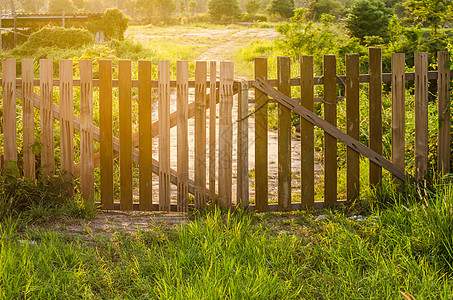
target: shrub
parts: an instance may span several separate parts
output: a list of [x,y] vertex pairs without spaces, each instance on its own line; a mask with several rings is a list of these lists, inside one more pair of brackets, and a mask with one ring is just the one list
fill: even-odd
[[128,26],[129,18],[122,13],[119,9],[115,8],[116,9],[109,9],[105,11],[99,25],[99,29],[104,32],[105,37],[110,40],[111,39],[117,39],[121,40],[124,39],[124,33]]
[[359,38],[362,42],[366,36],[379,36],[388,41],[388,26],[390,22],[393,11],[389,8],[380,0],[358,0],[351,5],[346,20],[346,28],[348,29],[350,36]]
[[52,27],[45,27],[30,35],[29,39],[21,46],[25,49],[34,49],[46,47],[57,47],[63,49],[76,48],[80,48],[94,43],[94,39],[92,35],[86,29],[74,28]]

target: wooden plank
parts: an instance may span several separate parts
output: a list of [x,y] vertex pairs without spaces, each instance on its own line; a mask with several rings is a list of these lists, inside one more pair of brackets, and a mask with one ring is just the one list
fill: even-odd
[[152,61],[138,61],[138,68],[139,92],[139,149],[140,153],[147,153],[150,155],[143,155],[139,156],[139,196],[140,210],[145,211],[150,211],[153,209],[152,200],[152,142],[151,134],[152,116],[151,78],[152,68]]
[[210,72],[210,78],[209,87],[211,96],[206,98],[210,99],[209,100],[209,158],[209,182],[210,198],[211,202],[215,201],[216,181],[216,123],[216,93],[217,95],[216,86],[216,77],[217,68],[216,61],[211,61],[209,70]]
[[238,117],[237,140],[238,144],[237,159],[237,203],[240,207],[245,208],[249,206],[249,187],[248,164],[248,94],[248,87],[247,82],[243,80],[238,94]]
[[53,61],[50,59],[40,59],[40,83],[41,105],[40,113],[41,125],[41,141],[42,145],[41,152],[41,161],[42,175],[49,176],[53,173],[55,168],[54,164],[54,150],[53,117]]
[[177,64],[177,179],[178,183],[177,188],[178,189],[177,196],[177,210],[180,212],[188,212],[188,199],[189,163],[188,125],[188,61],[178,61]]
[[158,65],[159,93],[159,107],[158,111],[159,125],[159,210],[164,211],[170,211],[170,118],[169,120],[170,112],[170,65],[169,61],[159,61]]
[[[307,209],[314,206],[314,125],[301,117],[300,123],[301,149],[301,209]],[[300,57],[300,72],[301,76],[300,80],[301,90],[301,105],[310,111],[313,111],[314,103],[313,64],[313,56],[304,55]]]
[[[335,204],[337,199],[337,140],[326,131],[324,134],[324,180],[325,184],[324,191],[324,199],[327,204]],[[337,95],[336,90],[336,59],[335,55],[324,55],[324,101],[325,99],[324,108],[324,119],[328,122],[336,126],[336,99]]]
[[224,208],[230,208],[232,204],[232,117],[233,95],[234,66],[233,62],[227,61],[222,61],[220,64],[220,108],[219,131],[219,188],[220,206]]
[[405,53],[394,53],[392,56],[392,88],[391,86],[392,92],[392,162],[403,169],[405,168]]
[[327,132],[334,138],[345,144],[346,146],[350,147],[390,172],[402,180],[412,180],[411,176],[408,174],[401,168],[393,164],[385,158],[345,133],[329,122],[321,118],[296,102],[289,97],[283,94],[264,81],[259,79],[257,79],[253,86],[255,87],[281,103],[301,116],[306,120]]
[[450,79],[451,81],[450,73],[450,69],[447,64],[450,60],[449,53],[446,51],[439,51],[438,54],[438,118],[439,122],[438,145],[438,154],[437,167],[439,172],[445,174],[450,172],[450,134],[451,130],[450,119]]
[[79,62],[81,86],[80,87],[80,147],[81,155],[80,153],[81,161],[81,192],[82,196],[85,201],[94,202],[94,163],[93,156],[94,152],[93,129],[93,90],[92,83],[93,73],[91,60],[80,60]]
[[416,180],[422,180],[427,173],[428,169],[428,79],[427,75],[428,65],[428,53],[424,52],[417,52],[414,57],[415,69],[415,125],[415,176]]
[[113,158],[113,132],[112,81],[112,60],[99,60],[99,116],[100,124],[99,132],[100,154],[99,158],[100,166],[100,179],[101,199],[102,209],[113,210],[114,199]]
[[[278,197],[279,211],[289,211],[291,208],[291,111],[286,107],[281,104],[278,104]],[[291,74],[290,61],[290,57],[277,57],[277,64],[278,90],[291,98],[290,72]]]
[[[370,74],[369,83],[369,147],[382,156],[382,48],[369,48],[369,76]],[[369,175],[370,185],[375,187],[382,181],[382,168],[370,161],[369,170]]]
[[2,73],[4,77],[4,81],[2,83],[3,93],[3,128],[4,150],[4,161],[6,167],[9,162],[17,162],[17,131],[16,126],[17,121],[16,116],[17,116],[16,107],[16,59],[2,59]]
[[73,183],[74,153],[74,146],[73,137],[74,133],[73,122],[73,64],[73,60],[60,60],[59,64],[60,84],[60,141],[61,163],[61,170],[68,173],[66,177],[69,182]]
[[23,144],[24,176],[34,181],[35,179],[35,156],[32,147],[34,143],[34,123],[33,88],[34,64],[33,59],[22,59],[22,82],[23,98],[22,102],[23,122]]
[[[346,126],[347,130],[347,134],[356,140],[359,140],[359,126],[360,122],[359,109],[359,54],[346,54],[346,116],[347,122]],[[359,181],[360,171],[359,153],[353,149],[349,147],[347,149],[347,200],[352,202],[358,199],[360,195],[359,187],[360,179]]]
[[[263,212],[267,211],[268,205],[268,126],[267,95],[256,89],[255,92],[255,169],[255,201],[257,210]],[[255,58],[254,65],[255,63],[255,80],[258,79],[267,80],[268,73],[267,66],[267,58],[262,57],[258,58]]]
[[132,114],[131,91],[131,60],[120,60],[119,62],[119,127],[120,149],[119,153],[120,155],[120,196],[121,210],[126,211],[132,210],[133,197],[132,174]]
[[206,61],[196,61],[195,78],[195,131],[194,129],[195,137],[195,159],[194,163],[195,175],[195,188],[196,188],[194,200],[196,210],[202,208],[205,204],[206,200],[205,196],[206,180],[206,98],[206,87],[207,65]]

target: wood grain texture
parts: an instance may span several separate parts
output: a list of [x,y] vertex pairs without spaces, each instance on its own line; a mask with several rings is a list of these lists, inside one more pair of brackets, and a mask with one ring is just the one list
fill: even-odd
[[[369,147],[373,150],[382,155],[382,48],[369,48]],[[379,185],[382,179],[382,168],[370,161],[369,170],[369,175],[370,185],[375,187],[375,186]]]
[[[337,199],[337,140],[326,131],[324,134],[324,180],[325,184],[324,189],[324,198],[326,204],[335,204]],[[336,88],[336,59],[335,55],[324,55],[324,113],[324,119],[336,127],[336,99],[337,95]]]
[[206,139],[206,89],[207,63],[204,61],[196,61],[195,78],[195,139],[195,155],[194,159],[195,179],[195,187],[196,189],[194,202],[196,210],[204,207],[206,200],[205,194],[206,184]]
[[[286,107],[281,104],[278,104],[278,202],[280,211],[289,211],[291,208],[291,111]],[[277,68],[278,90],[291,98],[291,92],[290,77],[291,79],[290,57],[277,57]]]
[[216,90],[217,66],[216,61],[211,61],[209,71],[210,72],[209,79],[209,89],[210,97],[207,97],[209,104],[207,107],[209,107],[209,185],[210,195],[209,195],[211,202],[215,202],[216,182],[216,136],[217,132],[216,117],[217,117],[216,100],[217,88]]
[[132,87],[131,82],[131,60],[119,60],[119,127],[120,149],[119,153],[120,155],[120,204],[121,210],[126,211],[131,211],[133,206],[132,165],[132,113],[131,90]]
[[153,209],[152,200],[152,139],[151,135],[152,117],[151,75],[152,69],[152,61],[138,61],[138,68],[139,92],[139,98],[138,102],[139,108],[139,151],[143,154],[139,156],[139,203],[141,211],[150,211]]
[[49,176],[54,173],[55,166],[54,155],[53,110],[53,61],[50,59],[40,59],[40,92],[41,106],[40,110],[41,134],[41,142],[42,146],[41,151],[41,161],[42,175]]
[[450,116],[451,112],[450,107],[450,99],[451,95],[450,90],[450,83],[451,79],[449,66],[447,64],[450,60],[449,53],[446,51],[439,51],[438,54],[438,118],[439,122],[438,145],[438,156],[437,165],[438,171],[445,174],[450,172],[450,141],[451,131]]
[[99,121],[100,119],[99,133],[100,153],[99,157],[100,167],[101,201],[102,209],[110,210],[114,209],[114,199],[113,158],[113,116],[112,93],[112,62],[109,60],[99,60]]
[[[346,58],[346,122],[347,134],[356,140],[359,140],[359,126],[360,122],[359,109],[359,54],[347,54]],[[359,185],[360,168],[359,153],[348,146],[347,151],[347,200],[352,202],[358,199],[360,194]]]
[[61,170],[68,173],[66,177],[69,182],[73,183],[74,153],[74,141],[73,114],[74,114],[73,107],[73,60],[60,60],[59,64],[60,86],[60,141],[61,163]]
[[[259,89],[287,107],[314,125],[329,133],[333,137],[371,160],[375,163],[384,168],[402,180],[412,180],[412,177],[401,168],[392,163],[385,158],[345,133],[329,122],[321,118],[282,93],[275,89],[269,84],[263,80],[257,79],[253,86]],[[325,205],[329,205],[326,202]]]
[[34,68],[33,59],[24,59],[22,62],[22,83],[21,85],[23,93],[22,105],[23,131],[23,149],[24,171],[24,176],[33,181],[35,180],[35,156],[32,147],[35,141],[34,138],[34,123],[33,86]]
[[17,162],[17,132],[16,125],[17,121],[16,102],[16,59],[2,59],[2,69],[3,79],[2,83],[3,93],[3,127],[4,161],[6,167],[9,162]]
[[[314,206],[314,126],[302,117],[301,118],[300,122],[301,150],[301,209],[307,209]],[[313,56],[308,56],[304,55],[300,57],[300,72],[301,76],[300,80],[301,90],[301,105],[310,111],[313,111],[314,103],[313,64]]]
[[177,182],[178,180],[177,189],[177,212],[188,212],[188,199],[189,191],[188,193],[189,171],[189,153],[188,130],[188,61],[178,61],[177,64]]
[[415,69],[415,81],[414,85],[415,93],[415,176],[416,180],[422,180],[427,173],[428,169],[428,78],[427,74],[428,70],[428,53],[424,52],[417,52],[414,57]]
[[158,75],[159,85],[158,89],[159,97],[158,103],[159,133],[159,211],[170,211],[170,65],[169,61],[159,61],[158,66]]
[[392,55],[392,81],[391,85],[392,93],[392,162],[396,165],[404,169],[405,167],[405,53],[396,53]]
[[249,89],[246,81],[242,79],[238,96],[238,120],[237,134],[238,136],[237,141],[238,145],[237,172],[237,203],[240,207],[245,208],[249,206],[249,192],[248,159],[248,112],[248,93]]
[[81,86],[80,87],[80,147],[81,151],[80,155],[81,159],[81,189],[82,197],[85,201],[94,202],[94,161],[93,157],[94,151],[93,128],[93,90],[92,81],[93,77],[92,64],[92,60],[79,60]]
[[219,188],[220,206],[224,208],[229,208],[232,204],[232,117],[233,95],[234,66],[233,62],[226,61],[222,61],[220,65],[220,104],[219,135]]
[[[268,111],[266,101],[267,103],[268,96],[258,89],[255,89],[255,170],[255,197],[256,209],[261,212],[267,211],[268,207]],[[268,75],[267,62],[267,58],[261,57],[255,59],[254,63],[255,67],[255,80],[258,79],[267,80]]]

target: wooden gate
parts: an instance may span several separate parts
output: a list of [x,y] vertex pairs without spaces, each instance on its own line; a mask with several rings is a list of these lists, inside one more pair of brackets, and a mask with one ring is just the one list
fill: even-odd
[[[189,79],[189,62],[181,61],[172,67],[168,61],[159,61],[157,68],[149,61],[138,61],[136,70],[130,60],[120,60],[116,66],[111,60],[83,61],[60,60],[58,68],[59,79],[54,79],[54,62],[45,58],[39,61],[39,79],[34,79],[34,60],[23,60],[20,65],[21,79],[16,76],[16,60],[7,58],[2,61],[3,167],[11,161],[18,162],[24,175],[34,180],[38,171],[49,177],[57,170],[63,170],[69,180],[80,178],[80,192],[86,201],[98,201],[103,209],[180,211],[185,212],[192,206],[197,209],[214,202],[225,208],[237,205],[262,211],[273,210],[284,211],[335,204],[341,201],[337,195],[337,139],[347,144],[347,200],[352,201],[359,197],[359,152],[370,160],[369,183],[375,187],[382,179],[382,167],[388,170],[400,181],[413,177],[405,173],[405,83],[414,80],[415,100],[415,180],[421,180],[428,170],[428,80],[438,80],[438,170],[450,172],[450,71],[447,66],[448,52],[438,52],[438,71],[428,71],[428,53],[415,53],[415,72],[405,72],[405,54],[392,54],[392,73],[382,74],[382,51],[373,47],[369,51],[369,74],[359,74],[359,55],[345,55],[346,75],[336,75],[336,56],[324,55],[322,77],[314,77],[313,56],[302,56],[300,60],[300,77],[291,78],[291,61],[289,57],[278,57],[277,79],[268,79],[267,58],[255,58],[255,80],[235,81],[233,62],[196,62],[193,81]],[[268,103],[278,101],[278,203],[269,203],[268,187]],[[301,169],[300,201],[292,201],[291,174],[291,110],[301,115]],[[384,82],[391,83],[392,107],[392,159],[382,157],[382,87]],[[315,202],[314,155],[314,124],[325,131],[323,155],[324,165],[324,202]],[[359,144],[359,87],[368,82],[370,145]],[[337,113],[338,85],[345,85],[347,132],[343,132],[336,127]],[[255,199],[250,203],[249,150],[253,143],[255,148]],[[324,119],[313,113],[314,102],[322,102]],[[36,145],[37,131],[40,137],[39,167],[32,148]],[[317,84],[323,86],[323,96],[315,99],[314,88]],[[300,97],[291,99],[293,86],[300,86]],[[254,117],[254,136],[249,137],[249,120]],[[158,201],[153,202],[153,183],[158,186]],[[236,150],[233,154],[233,138],[237,138]],[[233,179],[238,189],[233,191]],[[171,184],[177,187],[172,193]],[[39,115],[33,111],[39,108]]]

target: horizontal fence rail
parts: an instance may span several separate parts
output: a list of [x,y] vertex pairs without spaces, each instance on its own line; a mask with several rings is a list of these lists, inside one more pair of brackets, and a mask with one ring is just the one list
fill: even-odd
[[[447,52],[438,52],[438,70],[429,70],[427,53],[415,53],[415,72],[405,72],[405,54],[392,54],[392,73],[382,73],[382,51],[378,48],[369,48],[369,74],[359,74],[359,55],[346,54],[344,75],[337,74],[335,55],[325,55],[323,61],[323,76],[314,76],[314,61],[312,56],[302,55],[298,66],[300,77],[291,78],[291,58],[279,57],[277,63],[277,79],[268,79],[268,62],[266,58],[255,58],[255,80],[234,80],[234,66],[232,62],[195,62],[195,77],[189,80],[189,66],[187,61],[176,62],[175,75],[168,61],[159,61],[155,75],[151,61],[139,61],[135,80],[131,60],[120,60],[116,67],[111,60],[100,60],[97,68],[91,60],[80,60],[75,68],[72,60],[59,60],[58,79],[54,78],[54,62],[48,59],[39,60],[39,78],[35,78],[34,60],[22,60],[18,69],[16,59],[2,59],[2,131],[1,166],[3,171],[14,161],[25,177],[35,180],[38,176],[51,177],[59,171],[72,183],[80,177],[80,193],[85,201],[98,201],[103,209],[112,210],[172,211],[187,212],[190,207],[200,209],[212,202],[226,208],[237,206],[246,207],[260,211],[286,211],[352,202],[360,198],[360,154],[369,159],[369,185],[378,186],[382,180],[382,168],[389,170],[397,182],[408,180],[422,180],[429,170],[428,117],[428,81],[437,84],[438,122],[436,171],[450,173],[450,87],[452,72],[448,66],[450,58]],[[269,153],[268,104],[277,102],[278,122],[278,141],[277,204],[269,200]],[[406,82],[413,82],[415,102],[414,175],[406,173]],[[300,114],[300,186],[298,201],[294,202],[295,192],[292,186],[292,113]],[[323,160],[324,202],[315,201],[315,126],[324,130]],[[382,92],[384,82],[391,91],[391,157],[384,157],[382,146],[383,131]],[[369,118],[369,145],[360,144],[360,86],[367,83]],[[346,199],[338,199],[338,140],[346,144]],[[346,101],[345,133],[337,127],[339,115],[338,104]],[[254,146],[254,179],[250,177],[249,151]],[[323,119],[313,111],[316,102],[323,106]],[[315,86],[322,86],[322,97],[315,97]],[[251,181],[254,181],[255,199],[250,199]],[[293,86],[300,86],[300,95],[294,95]],[[21,71],[21,78],[17,78],[16,70]],[[249,118],[254,118],[253,125],[249,125]],[[344,91],[344,96],[337,95],[339,90]],[[38,143],[40,151],[33,150]]]

